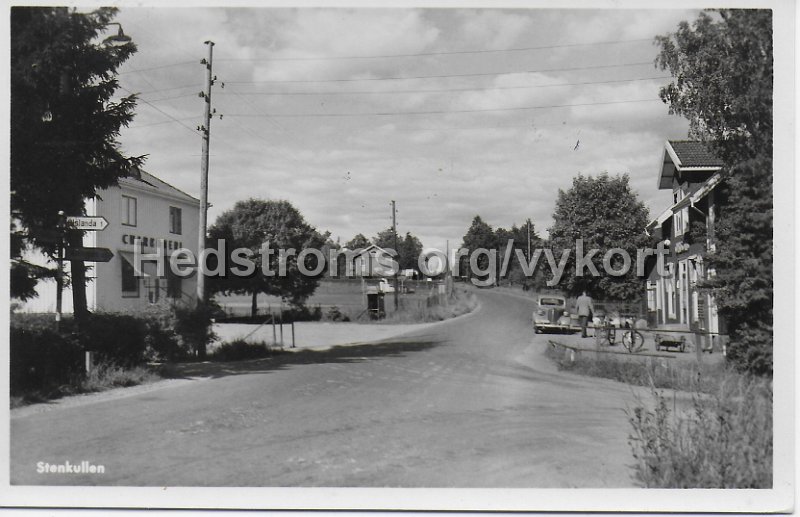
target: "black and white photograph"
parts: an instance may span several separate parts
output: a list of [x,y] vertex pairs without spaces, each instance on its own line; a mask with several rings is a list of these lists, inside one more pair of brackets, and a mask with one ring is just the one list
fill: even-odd
[[795,503],[795,4],[774,2],[445,3],[116,3],[6,5],[6,138],[7,240],[8,337],[0,372],[7,400],[0,458],[0,505],[16,507],[378,510],[791,512]]

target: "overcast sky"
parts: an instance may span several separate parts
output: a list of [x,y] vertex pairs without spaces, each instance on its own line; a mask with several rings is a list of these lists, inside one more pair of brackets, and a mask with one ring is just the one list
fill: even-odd
[[212,121],[209,200],[209,221],[245,198],[286,199],[298,207],[311,224],[345,242],[359,232],[371,237],[391,224],[390,199],[397,200],[399,233],[413,232],[429,247],[457,246],[475,214],[497,228],[533,219],[541,235],[549,227],[558,189],[567,189],[576,174],[629,173],[634,188],[655,215],[671,201],[668,193],[655,188],[664,140],[686,137],[688,123],[670,114],[658,97],[658,88],[670,80],[652,64],[657,51],[651,38],[675,30],[679,21],[695,19],[694,11],[617,10],[367,9],[186,8],[178,9],[125,7],[117,18],[140,49],[121,69],[121,86],[142,95],[135,121],[119,138],[127,154],[149,154],[145,169],[198,197],[201,139],[195,127],[202,122],[204,68],[199,62],[207,52],[204,40],[215,41],[213,105],[222,117]]

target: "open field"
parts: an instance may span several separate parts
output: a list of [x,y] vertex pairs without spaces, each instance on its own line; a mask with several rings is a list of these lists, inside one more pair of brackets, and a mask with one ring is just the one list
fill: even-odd
[[[360,279],[327,279],[321,281],[316,291],[306,302],[306,306],[310,308],[320,307],[324,315],[332,307],[336,307],[353,321],[362,316],[366,308],[366,297],[364,293],[364,287]],[[217,295],[215,299],[229,316],[250,316],[251,302],[251,295]],[[405,286],[413,288],[415,293],[400,293],[401,304],[407,305],[424,303],[433,286],[433,282],[417,281],[406,281]],[[286,303],[282,303],[280,297],[258,294],[258,314],[267,314],[271,311],[279,311],[282,305],[286,307]],[[394,293],[386,293],[386,309],[389,313],[393,308]],[[369,286],[377,284],[376,280],[369,280],[364,283]]]

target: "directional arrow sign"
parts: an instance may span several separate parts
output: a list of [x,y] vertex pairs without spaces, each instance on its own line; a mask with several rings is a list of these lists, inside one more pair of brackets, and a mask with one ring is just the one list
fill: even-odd
[[69,228],[74,229],[88,231],[102,231],[108,226],[108,222],[103,216],[70,216],[66,218],[66,223]]
[[113,258],[114,254],[110,249],[106,248],[83,247],[81,248],[65,248],[65,259],[68,260],[95,262],[108,262]]

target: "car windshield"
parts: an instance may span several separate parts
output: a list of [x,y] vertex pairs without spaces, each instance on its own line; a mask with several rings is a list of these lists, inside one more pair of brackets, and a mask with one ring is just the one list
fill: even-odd
[[539,298],[539,306],[550,306],[563,307],[565,304],[565,300],[558,298]]

